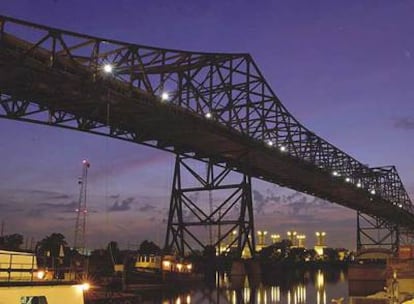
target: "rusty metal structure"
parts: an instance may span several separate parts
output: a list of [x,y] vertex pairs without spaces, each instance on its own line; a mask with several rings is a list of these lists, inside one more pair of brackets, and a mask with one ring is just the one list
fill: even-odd
[[[157,48],[70,32],[7,17],[0,15],[0,117],[78,130],[142,144],[175,153],[179,162],[181,157],[197,159],[210,164],[240,173],[248,179],[257,178],[319,197],[356,210],[360,213],[380,221],[381,225],[394,234],[414,230],[414,210],[413,205],[394,167],[370,168],[315,134],[294,118],[280,101],[249,54],[205,53]],[[173,191],[180,191],[180,185],[175,185],[173,190],[166,245],[179,244],[179,252],[184,255],[184,247],[193,251],[191,244],[185,242],[188,236],[184,220],[171,215],[172,210],[187,208],[191,211],[198,206],[185,204]],[[241,240],[251,239],[254,248],[253,217],[250,222],[241,232]],[[199,220],[202,224],[213,223],[211,215],[207,214]],[[377,242],[360,239],[359,246],[368,246]],[[363,236],[366,227],[358,226],[358,235]],[[247,210],[252,209],[251,200],[246,199]],[[248,196],[250,184],[243,182]],[[393,242],[393,247],[398,247],[398,236]],[[197,244],[205,246],[200,239]],[[240,247],[246,242],[240,240]],[[215,187],[210,183],[209,190]]]

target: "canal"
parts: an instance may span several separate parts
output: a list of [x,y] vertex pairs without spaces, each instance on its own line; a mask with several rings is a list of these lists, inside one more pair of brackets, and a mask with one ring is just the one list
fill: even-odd
[[339,269],[331,269],[327,270],[315,269],[313,270],[284,270],[283,273],[277,272],[267,274],[258,278],[253,278],[241,277],[231,278],[226,274],[216,274],[215,278],[208,282],[191,283],[181,287],[172,285],[156,290],[139,291],[143,303],[181,304],[226,303],[236,304],[246,303],[265,304],[269,303],[292,304],[325,304],[332,303],[332,299],[344,298],[343,303],[348,303],[348,284],[345,270]]

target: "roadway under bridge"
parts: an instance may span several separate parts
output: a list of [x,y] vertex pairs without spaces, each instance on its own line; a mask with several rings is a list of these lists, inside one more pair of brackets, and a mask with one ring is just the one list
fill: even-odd
[[[208,191],[227,186],[219,184],[229,171],[237,171],[244,176],[243,181],[232,188],[243,189],[240,203],[245,213],[242,220],[229,221],[243,234],[237,241],[239,246],[244,246],[253,238],[250,248],[254,248],[254,234],[250,178],[257,178],[302,192],[357,210],[360,217],[372,219],[371,227],[390,230],[392,247],[398,246],[400,231],[414,231],[414,207],[394,166],[370,168],[315,134],[294,118],[280,101],[266,81],[250,54],[205,53],[156,48],[91,36],[53,28],[7,17],[0,16],[0,117],[79,130],[151,146],[177,154],[176,181],[180,178],[179,169],[187,158],[205,161],[211,170],[205,181],[198,175],[194,175]],[[186,203],[180,195],[185,191],[177,184],[171,200],[168,245],[176,245],[180,251],[190,246],[185,240],[185,234],[190,232],[179,211]],[[202,212],[198,225],[216,225],[221,218]],[[368,230],[358,224],[359,245],[363,245],[362,237],[370,238]],[[224,171],[214,176],[212,166],[217,166]],[[187,203],[187,208],[196,210],[197,206]],[[372,238],[372,244],[380,243]]]

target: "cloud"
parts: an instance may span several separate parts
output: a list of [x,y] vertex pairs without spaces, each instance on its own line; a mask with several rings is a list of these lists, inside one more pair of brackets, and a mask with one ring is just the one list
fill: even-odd
[[54,211],[52,210],[59,212],[74,212],[76,209],[78,205],[78,202],[72,201],[72,202],[64,204],[65,203],[41,203],[37,205],[41,208],[38,210],[47,211]]
[[266,206],[270,204],[268,203],[279,204],[283,202],[283,198],[281,196],[277,196],[272,193],[270,189],[266,189],[265,193],[261,193],[261,192],[257,190],[253,190],[253,202],[255,210],[258,214],[262,214],[265,212]]
[[[18,211],[19,208],[16,208],[17,204],[17,202],[11,200],[6,203],[0,203],[0,211],[5,212],[11,212]],[[0,199],[3,199],[2,196]]]
[[131,204],[133,203],[134,199],[133,197],[129,197],[124,200],[120,202],[119,201],[115,201],[115,202],[112,206],[108,208],[108,211],[111,212],[126,211],[131,210]]
[[402,118],[396,119],[394,125],[397,128],[407,130],[414,130],[414,118],[404,117]]
[[256,213],[260,214],[264,214],[264,210],[268,202],[268,200],[263,194],[256,190],[253,190],[253,194],[254,206]]
[[254,190],[253,191],[253,197],[256,202],[261,203],[265,201],[265,199],[264,195],[259,192],[260,191]]
[[57,192],[44,190],[28,190],[29,194],[42,196],[40,197],[44,198],[42,199],[49,200],[68,199],[71,197],[69,195]]
[[74,222],[74,219],[76,218],[68,217],[70,218],[60,217],[56,217],[56,220],[61,221],[65,221]]
[[26,214],[26,216],[34,218],[43,218],[44,216],[44,211],[40,209],[33,209],[29,210]]
[[294,202],[295,198],[299,197],[299,200],[301,200],[304,195],[301,193],[297,191],[294,192],[290,195],[286,196],[286,200],[289,202]]
[[139,210],[141,212],[146,212],[151,211],[155,209],[157,209],[152,205],[148,204],[144,204],[146,205],[140,207]]

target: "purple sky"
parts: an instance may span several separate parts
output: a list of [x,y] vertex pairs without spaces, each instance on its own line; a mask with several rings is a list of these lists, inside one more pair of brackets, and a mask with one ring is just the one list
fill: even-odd
[[[414,77],[414,1],[259,1],[194,1],[72,0],[0,1],[0,14],[79,32],[141,44],[189,50],[250,53],[273,89],[292,114],[311,130],[364,163],[374,166],[395,164],[409,194],[414,198],[414,88],[412,84]],[[91,247],[103,247],[111,240],[117,240],[122,247],[148,239],[159,242],[163,239],[173,170],[173,155],[138,145],[78,132],[1,119],[0,125],[2,168],[0,172],[0,219],[5,220],[5,233],[22,233],[37,240],[55,231],[63,233],[72,243],[74,227],[74,205],[78,198],[77,178],[81,173],[81,160],[90,159],[88,198],[90,213],[88,220],[88,237]],[[291,228],[308,234],[308,246],[314,243],[313,233],[317,230],[328,231],[328,245],[355,248],[355,212],[268,184],[254,181],[254,195],[256,214],[256,228],[284,234]]]

